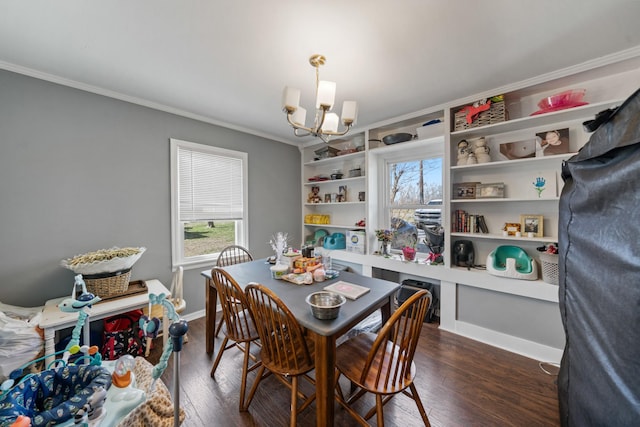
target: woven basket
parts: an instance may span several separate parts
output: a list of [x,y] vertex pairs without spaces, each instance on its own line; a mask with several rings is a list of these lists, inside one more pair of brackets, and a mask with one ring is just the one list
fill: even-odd
[[540,254],[540,258],[542,269],[542,279],[546,282],[555,285],[559,285],[559,277],[558,258],[558,254],[550,254],[542,252]]
[[479,113],[477,117],[471,123],[467,123],[467,112],[463,110],[455,113],[454,126],[454,131],[458,131],[506,121],[507,117],[507,113],[504,101],[497,101],[491,103],[490,109]]
[[83,275],[83,279],[89,292],[104,299],[125,293],[128,289],[131,273],[131,269],[121,271],[91,275]]

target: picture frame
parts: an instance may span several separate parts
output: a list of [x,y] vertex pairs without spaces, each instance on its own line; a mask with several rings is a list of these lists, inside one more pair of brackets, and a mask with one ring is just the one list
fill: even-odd
[[345,185],[340,185],[339,188],[337,198],[337,202],[346,202],[347,200],[347,186]]
[[532,138],[528,140],[517,141],[504,143],[499,145],[500,159],[503,160],[516,160],[536,157],[536,140]]
[[453,183],[452,199],[476,199],[476,186],[481,183],[477,182],[463,182],[461,183]]
[[559,129],[554,129],[536,133],[536,157],[550,156],[569,153],[570,147],[569,128],[563,128]]
[[517,232],[521,232],[521,224],[519,223],[505,223],[504,228],[503,226],[504,233],[505,231],[508,236],[515,236]]
[[475,192],[477,199],[486,198],[504,198],[504,183],[490,183],[486,184],[477,184]]
[[527,235],[532,232],[534,237],[543,237],[543,222],[544,218],[543,215],[531,214],[521,214],[520,217],[520,223],[523,235]]

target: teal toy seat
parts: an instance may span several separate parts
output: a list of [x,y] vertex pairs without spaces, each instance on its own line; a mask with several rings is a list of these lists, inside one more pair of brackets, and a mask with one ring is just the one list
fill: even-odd
[[526,280],[537,280],[538,276],[538,270],[536,261],[531,257],[521,248],[516,246],[505,245],[498,247],[488,255],[486,263],[487,272],[494,275]]

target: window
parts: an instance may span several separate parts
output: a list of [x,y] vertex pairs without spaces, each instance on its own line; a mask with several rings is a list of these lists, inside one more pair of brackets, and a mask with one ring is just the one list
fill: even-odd
[[179,265],[197,267],[204,265],[211,265],[223,248],[232,244],[248,246],[247,237],[247,153],[171,139],[171,207],[172,229],[172,262],[174,267]]
[[443,173],[443,158],[441,145],[431,147],[417,156],[415,154],[409,157],[402,153],[392,156],[386,156],[384,160],[385,178],[385,186],[384,191],[385,199],[383,219],[396,232],[392,245],[392,249],[400,249],[404,246],[415,245],[419,252],[429,252],[424,240],[426,235],[425,230],[431,230],[439,228],[442,223]]

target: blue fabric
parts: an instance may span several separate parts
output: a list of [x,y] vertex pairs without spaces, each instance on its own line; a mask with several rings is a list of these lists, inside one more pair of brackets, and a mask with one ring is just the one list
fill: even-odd
[[97,387],[109,388],[111,384],[111,374],[105,368],[89,365],[73,365],[62,368],[49,370],[27,377],[0,400],[0,426],[11,425],[20,414],[32,418],[32,426],[53,426],[64,422],[72,418],[78,410],[82,408]]

